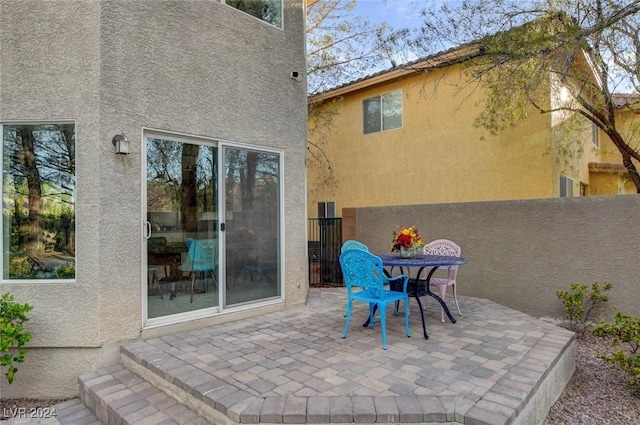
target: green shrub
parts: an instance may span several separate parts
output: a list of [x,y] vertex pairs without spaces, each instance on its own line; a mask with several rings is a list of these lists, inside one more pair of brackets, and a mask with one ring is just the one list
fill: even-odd
[[26,350],[19,348],[31,340],[31,334],[25,331],[23,327],[23,323],[29,320],[26,314],[34,308],[27,304],[20,304],[15,302],[12,294],[4,293],[0,299],[0,365],[2,368],[7,367],[7,371],[5,374],[7,381],[11,384],[18,369],[15,367],[14,362],[18,363],[22,363],[26,354]]
[[564,306],[569,329],[575,331],[580,338],[593,321],[605,311],[605,308],[601,305],[608,301],[608,296],[602,293],[610,290],[613,286],[609,283],[604,283],[602,290],[597,282],[591,284],[591,289],[587,294],[587,286],[577,283],[571,284],[571,292],[563,291],[557,291],[556,294],[562,301]]
[[599,337],[607,338],[611,338],[611,346],[616,348],[624,343],[627,347],[626,351],[622,349],[618,348],[610,355],[598,353],[598,357],[617,367],[627,374],[628,377],[627,384],[631,389],[640,390],[640,318],[623,315],[619,312],[616,315],[613,323],[605,323],[597,325],[593,330],[593,334]]

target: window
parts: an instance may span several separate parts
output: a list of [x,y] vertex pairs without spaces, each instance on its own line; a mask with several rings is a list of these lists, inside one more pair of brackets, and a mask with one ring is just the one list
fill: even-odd
[[570,178],[563,175],[560,175],[560,197],[572,197],[573,195],[573,180]]
[[596,124],[592,123],[592,143],[593,143],[595,147],[599,147],[599,128]]
[[336,217],[335,212],[335,202],[331,201],[326,201],[328,202],[318,202],[318,218],[334,218]]
[[402,127],[402,91],[399,90],[363,100],[363,130],[364,134],[368,134]]
[[282,28],[282,22],[283,0],[218,0],[221,2],[244,12],[279,28]]
[[589,193],[588,184],[583,182],[580,182],[580,196],[588,196]]
[[59,123],[19,124],[5,123],[1,125],[3,143],[3,236],[3,280],[43,279],[75,279],[75,125],[71,123]]

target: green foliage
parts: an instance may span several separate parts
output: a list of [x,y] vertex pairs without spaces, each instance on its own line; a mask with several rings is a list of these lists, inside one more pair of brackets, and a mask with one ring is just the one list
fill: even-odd
[[598,353],[598,357],[617,367],[626,373],[628,377],[627,384],[628,387],[636,390],[640,390],[640,318],[623,315],[619,312],[616,315],[613,323],[605,323],[597,325],[593,330],[593,334],[599,337],[608,338],[612,338],[611,346],[616,347],[624,343],[627,347],[626,351],[619,348],[610,355]]
[[610,290],[613,286],[609,283],[604,283],[602,290],[596,281],[591,286],[591,290],[587,293],[587,286],[579,283],[575,283],[571,284],[571,292],[563,291],[557,291],[556,295],[561,299],[565,309],[568,326],[571,330],[575,331],[579,337],[583,335],[591,322],[593,316],[604,314],[605,308],[601,305],[608,301],[608,296],[603,293]]
[[28,321],[27,313],[34,308],[27,304],[19,304],[14,301],[14,296],[8,293],[4,293],[0,299],[0,364],[1,368],[8,367],[5,374],[7,381],[11,384],[18,369],[15,367],[14,363],[22,363],[26,354],[26,350],[20,348],[31,340],[31,334],[25,331],[22,324]]

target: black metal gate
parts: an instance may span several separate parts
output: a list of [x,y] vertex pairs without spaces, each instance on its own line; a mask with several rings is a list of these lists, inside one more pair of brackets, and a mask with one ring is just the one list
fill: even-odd
[[339,259],[342,242],[342,218],[313,218],[309,220],[309,236],[308,240],[309,252],[309,279],[310,285],[322,285],[343,286],[343,282]]

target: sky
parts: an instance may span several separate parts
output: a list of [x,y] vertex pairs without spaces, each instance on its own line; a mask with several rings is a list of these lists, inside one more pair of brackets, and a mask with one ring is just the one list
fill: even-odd
[[385,21],[394,29],[409,28],[420,28],[422,21],[420,15],[420,11],[425,3],[430,0],[358,0],[357,5],[353,13],[368,19],[372,22],[379,23]]

